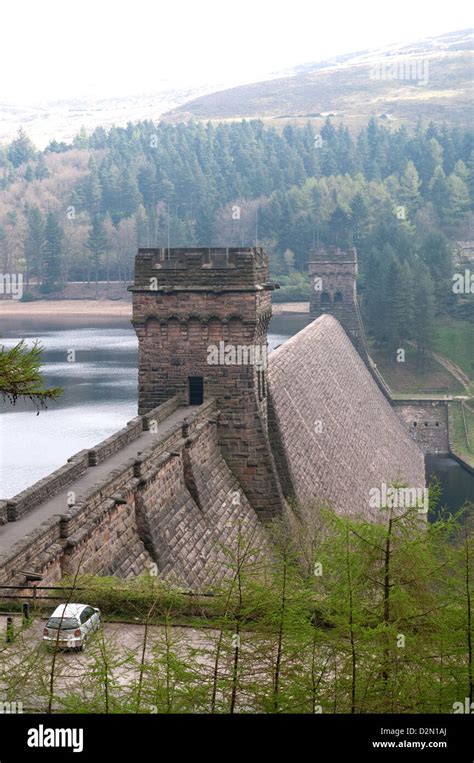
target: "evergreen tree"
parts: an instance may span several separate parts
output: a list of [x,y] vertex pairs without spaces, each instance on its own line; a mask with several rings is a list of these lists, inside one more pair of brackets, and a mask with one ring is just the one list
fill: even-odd
[[406,323],[406,317],[411,309],[411,305],[409,301],[411,296],[406,287],[402,267],[396,257],[392,255],[388,263],[388,267],[386,272],[385,295],[386,302],[385,317],[385,328],[386,346],[392,360],[392,362],[396,362],[396,351],[403,346],[403,341],[405,337]]
[[35,170],[35,179],[42,180],[48,177],[50,173],[46,165],[45,159],[43,154],[40,154],[37,160]]
[[434,342],[435,306],[434,288],[432,279],[429,271],[425,264],[418,260],[414,269],[414,334],[418,366],[422,373],[425,369],[427,359]]
[[24,131],[22,127],[18,130],[17,137],[9,144],[7,155],[9,160],[14,167],[17,167],[33,158],[35,151],[33,144]]
[[457,225],[462,219],[468,210],[470,201],[469,198],[469,190],[467,184],[457,175],[453,173],[447,179],[447,189],[448,193],[446,213],[447,222],[451,226]]
[[350,212],[340,204],[338,204],[332,213],[328,221],[328,228],[329,242],[332,244],[343,248],[351,245],[351,229],[350,225],[351,221]]
[[429,185],[429,190],[430,198],[438,215],[439,220],[443,225],[448,219],[448,212],[447,208],[448,204],[448,197],[449,191],[446,176],[442,167],[438,166],[435,171]]
[[453,293],[452,288],[453,261],[451,248],[447,239],[441,232],[433,232],[428,235],[422,243],[420,250],[420,257],[429,269],[432,278],[435,291],[435,299],[438,312],[452,304]]
[[53,212],[49,212],[47,216],[45,228],[44,255],[44,266],[43,289],[47,291],[54,289],[61,280],[62,249],[64,235],[60,224]]
[[406,206],[410,215],[413,215],[416,211],[420,202],[420,196],[419,191],[421,183],[415,166],[413,162],[409,160],[400,179],[400,198],[401,204]]
[[107,250],[108,242],[107,236],[105,232],[103,220],[99,215],[95,215],[92,221],[92,225],[86,245],[90,252],[95,275],[96,291],[96,298],[98,298],[98,292],[99,272],[101,257]]
[[214,239],[214,213],[209,209],[201,208],[196,227],[196,232],[197,244],[200,246],[211,246]]
[[351,205],[351,210],[350,217],[353,241],[355,246],[358,247],[367,234],[369,229],[369,208],[362,194],[359,192],[355,195]]
[[27,287],[29,284],[30,275],[36,275],[38,279],[38,283],[41,283],[43,279],[43,260],[45,241],[45,233],[43,217],[38,207],[34,206],[28,209],[27,214],[27,231],[25,243],[26,275]]

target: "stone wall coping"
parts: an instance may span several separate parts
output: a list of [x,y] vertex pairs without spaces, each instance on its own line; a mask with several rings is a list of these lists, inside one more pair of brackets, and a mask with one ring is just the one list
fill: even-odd
[[430,399],[426,398],[420,399],[412,398],[414,399],[409,399],[391,398],[392,405],[397,406],[405,406],[409,405],[430,407],[434,407],[438,405],[448,406],[449,402],[452,402],[448,399]]
[[87,470],[88,466],[88,451],[83,450],[68,459],[67,463],[63,465],[51,473],[11,498],[6,500],[8,513],[11,518],[15,519],[29,512],[46,497],[51,497],[57,494],[62,489]]

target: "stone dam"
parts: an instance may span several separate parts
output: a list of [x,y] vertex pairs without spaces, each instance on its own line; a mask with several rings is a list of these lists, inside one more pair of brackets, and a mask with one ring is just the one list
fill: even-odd
[[[446,406],[411,401],[394,406],[361,347],[360,324],[353,311],[340,312],[341,322],[325,306],[308,326],[266,357],[266,336],[271,314],[271,294],[276,285],[269,280],[268,259],[263,248],[207,249],[139,249],[133,286],[133,324],[139,340],[138,416],[104,442],[70,457],[64,466],[11,499],[0,502],[0,584],[25,586],[36,579],[46,586],[76,572],[132,577],[154,566],[160,576],[196,591],[219,581],[226,573],[226,549],[235,548],[240,535],[248,536],[263,553],[270,550],[268,527],[274,517],[286,516],[289,528],[328,503],[340,513],[371,515],[369,489],[396,482],[415,488],[425,487],[424,453],[449,451]],[[345,292],[336,278],[339,299],[355,298],[355,288]],[[343,276],[355,279],[354,270],[344,265]],[[337,255],[328,259],[337,269]],[[350,332],[356,326],[356,342]]]

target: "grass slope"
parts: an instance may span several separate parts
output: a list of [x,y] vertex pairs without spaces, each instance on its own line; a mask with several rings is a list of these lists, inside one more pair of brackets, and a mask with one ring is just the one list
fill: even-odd
[[[329,113],[356,131],[372,116],[378,116],[398,127],[401,123],[413,127],[420,118],[463,126],[472,122],[472,43],[469,30],[429,39],[409,46],[391,46],[384,50],[358,53],[296,68],[284,77],[232,88],[193,99],[164,115],[173,122],[182,119],[223,119],[260,118],[281,124],[303,120],[322,124]],[[379,78],[374,77],[374,67],[384,64],[390,66],[394,63],[413,66],[417,79],[411,79],[397,69],[397,79],[387,78],[385,69]]]

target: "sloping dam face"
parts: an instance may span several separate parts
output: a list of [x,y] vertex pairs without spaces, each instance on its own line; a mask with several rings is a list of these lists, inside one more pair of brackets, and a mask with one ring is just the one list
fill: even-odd
[[270,437],[274,442],[275,455],[285,494],[303,502],[308,501],[329,502],[341,513],[375,515],[369,504],[370,490],[395,482],[414,488],[422,488],[425,484],[424,455],[407,432],[399,418],[374,382],[368,370],[338,321],[330,315],[324,315],[313,322],[271,354],[269,361],[269,389]]

